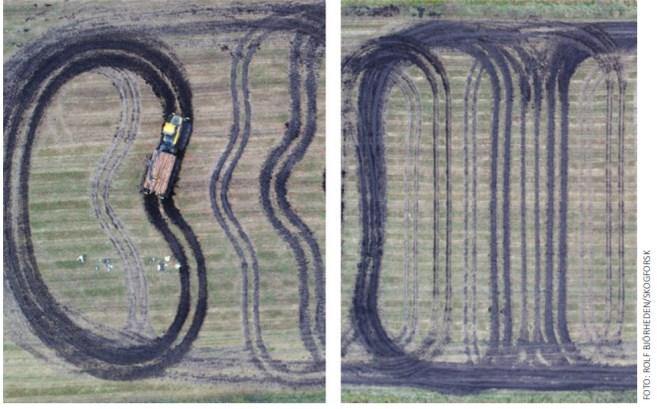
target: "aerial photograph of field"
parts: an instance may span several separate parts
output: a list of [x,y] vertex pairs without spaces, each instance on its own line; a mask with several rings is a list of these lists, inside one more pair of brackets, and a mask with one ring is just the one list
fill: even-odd
[[402,1],[342,0],[342,102],[343,134],[342,193],[342,402],[636,402],[636,2],[620,0],[511,1],[471,0]]
[[323,402],[325,377],[324,212],[324,4],[320,1],[213,1],[4,0],[4,20],[4,220],[3,252],[4,260],[4,402]]

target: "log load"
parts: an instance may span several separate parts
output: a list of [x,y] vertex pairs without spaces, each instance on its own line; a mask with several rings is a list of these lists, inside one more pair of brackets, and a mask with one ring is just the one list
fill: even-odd
[[174,182],[171,178],[176,160],[176,156],[166,152],[155,150],[152,155],[146,175],[143,186],[145,193],[154,193],[161,197],[165,196],[169,188],[169,184]]

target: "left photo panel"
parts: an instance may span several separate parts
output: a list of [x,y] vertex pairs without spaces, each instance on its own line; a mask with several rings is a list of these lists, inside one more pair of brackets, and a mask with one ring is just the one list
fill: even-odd
[[154,1],[125,2],[76,0],[44,2],[13,0],[4,2],[3,282],[4,286],[4,402],[324,402],[325,366],[325,82],[325,18],[323,1],[291,2]]

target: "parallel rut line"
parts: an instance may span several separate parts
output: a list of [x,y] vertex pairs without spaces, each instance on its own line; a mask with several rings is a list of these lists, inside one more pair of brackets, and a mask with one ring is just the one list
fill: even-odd
[[[479,25],[435,20],[369,41],[343,61],[343,112],[344,158],[354,157],[357,162],[361,252],[352,294],[351,321],[352,331],[343,350],[346,383],[417,386],[431,389],[467,392],[490,388],[533,389],[625,389],[632,384],[633,365],[608,367],[591,361],[589,343],[571,338],[568,309],[569,248],[569,179],[572,144],[569,89],[578,68],[584,61],[592,60],[606,73],[618,77],[618,101],[607,96],[605,179],[605,228],[606,305],[603,344],[616,344],[613,350],[603,350],[605,357],[620,357],[625,312],[624,252],[625,248],[625,93],[627,85],[620,55],[634,52],[637,40],[633,23],[566,24],[534,23]],[[417,232],[408,234],[408,202],[388,201],[387,183],[394,180],[386,172],[386,130],[382,112],[387,103],[387,90],[394,82],[393,69],[415,65],[423,71],[434,94],[434,107],[440,103],[445,110],[445,148],[436,144],[441,118],[434,114],[433,171],[434,185],[433,296],[443,295],[440,315],[434,302],[423,321],[431,323],[425,343],[418,349],[407,348],[401,337],[392,337],[382,322],[379,294],[384,244],[393,234],[387,226],[388,205],[403,205],[404,231],[393,241],[403,243],[402,255],[415,245]],[[439,66],[444,52],[465,54],[472,62],[464,80],[463,129],[463,185],[451,185],[449,78],[440,78],[445,85],[444,100],[436,101],[436,86],[423,63],[434,60]],[[463,216],[462,337],[455,343],[451,332],[452,309],[451,218]],[[477,199],[488,193],[488,255],[483,270],[488,273],[488,304],[486,310],[477,307],[477,273],[483,271],[477,259]],[[477,150],[478,93],[483,73],[490,87],[489,138],[486,142],[486,159]],[[403,329],[412,324],[409,312],[408,263],[404,258],[400,309],[404,318]],[[355,341],[368,356],[353,364],[347,346]],[[477,319],[486,313],[488,341],[478,340]],[[487,186],[478,185],[477,162],[489,165]],[[585,202],[594,200],[592,194],[584,201],[580,193],[580,217],[586,217]],[[464,367],[450,366],[455,354],[463,354]],[[402,180],[407,197],[413,188],[406,172]],[[585,257],[582,229],[579,225],[579,256]],[[459,203],[465,207],[452,212],[452,190]],[[444,276],[437,275],[437,260],[444,261]],[[514,243],[514,220],[518,220],[519,243]],[[591,316],[579,305],[584,326]],[[406,161],[417,160],[407,149]],[[442,167],[436,163],[444,148]],[[533,150],[533,170],[527,162]],[[613,179],[612,168],[615,161],[617,180]],[[616,157],[612,157],[612,143],[616,143]],[[350,180],[343,168],[343,184]],[[519,150],[511,149],[517,137]],[[533,207],[527,203],[533,193]],[[594,336],[588,327],[588,341]]]

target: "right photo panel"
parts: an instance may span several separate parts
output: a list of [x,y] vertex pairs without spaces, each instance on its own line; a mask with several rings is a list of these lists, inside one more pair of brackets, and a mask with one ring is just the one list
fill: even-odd
[[636,402],[637,371],[636,284],[636,1],[426,1],[376,1],[342,0],[342,402]]

